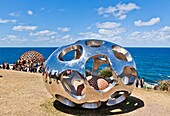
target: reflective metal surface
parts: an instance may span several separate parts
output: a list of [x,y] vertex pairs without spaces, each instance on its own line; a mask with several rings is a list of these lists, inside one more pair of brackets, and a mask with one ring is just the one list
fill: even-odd
[[[57,100],[61,102],[66,105],[73,107],[78,104],[84,108],[88,108],[92,109],[97,108],[101,106],[101,102],[105,102],[109,106],[117,104],[125,100],[128,95],[130,95],[134,87],[134,83],[137,78],[137,74],[136,67],[135,63],[132,57],[128,51],[120,46],[113,43],[101,40],[80,40],[73,44],[61,47],[56,50],[50,55],[45,64],[45,68],[43,76],[44,84],[45,82],[46,87],[51,94],[57,98]],[[100,71],[101,66],[107,66],[107,72],[106,76],[100,75],[101,69]],[[91,70],[87,69],[87,65],[91,60]]]

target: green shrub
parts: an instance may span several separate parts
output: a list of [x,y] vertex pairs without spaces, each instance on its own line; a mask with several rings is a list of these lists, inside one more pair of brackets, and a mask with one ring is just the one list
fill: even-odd
[[110,69],[106,67],[107,68],[102,69],[98,74],[99,76],[104,78],[109,77],[113,76],[112,75],[112,73]]
[[170,89],[170,80],[162,80],[164,81],[159,81],[160,85],[159,83],[159,89],[164,91],[165,90],[169,91],[167,90]]

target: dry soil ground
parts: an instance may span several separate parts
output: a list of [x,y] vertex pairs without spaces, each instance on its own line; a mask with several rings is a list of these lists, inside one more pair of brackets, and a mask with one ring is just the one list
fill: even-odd
[[13,71],[5,70],[0,70],[0,75],[3,77],[0,77],[0,116],[44,116],[51,115],[49,116],[58,115],[93,115],[125,115],[144,116],[142,115],[149,116],[170,116],[170,93],[166,92],[157,91],[151,90],[147,90],[135,88],[131,96],[127,98],[124,102],[118,105],[111,107],[107,107],[103,105],[98,109],[94,110],[80,109],[67,107],[58,102],[54,100],[50,94],[49,94],[44,85],[41,76],[42,75],[37,73],[37,74],[22,72]]

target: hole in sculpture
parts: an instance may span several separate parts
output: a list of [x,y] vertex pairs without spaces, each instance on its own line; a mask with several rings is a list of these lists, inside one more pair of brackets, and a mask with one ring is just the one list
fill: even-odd
[[81,75],[80,75],[78,71],[71,70],[68,70],[64,71],[61,75],[61,81],[63,86],[66,91],[67,92],[73,97],[77,99],[82,99],[84,96],[86,91],[85,87],[84,80]]
[[117,78],[116,73],[112,69],[108,59],[105,55],[100,55],[102,54],[98,55],[97,55],[90,57],[87,61],[85,66],[86,70],[86,78],[89,83],[89,85],[97,91],[100,92],[105,92],[109,90],[114,86],[115,86],[116,82],[117,82]]
[[124,67],[123,71],[120,77],[122,78],[122,83],[126,85],[132,85],[135,81],[137,78],[137,74],[136,70],[132,67],[127,66],[125,67]]
[[106,104],[107,106],[111,106],[119,103],[125,100],[127,95],[128,95],[128,92],[126,91],[118,91],[114,93],[113,93],[108,100]]
[[112,49],[115,55],[115,57],[121,60],[128,61],[128,62],[132,61],[132,58],[129,52],[123,48],[122,48],[118,46],[113,46]]
[[69,61],[79,59],[81,57],[83,50],[82,46],[78,45],[74,45],[74,46],[69,47],[63,50],[59,55],[59,59],[62,61]]
[[89,103],[85,103],[81,106],[84,108],[91,109],[95,109],[101,106],[101,102],[99,101],[97,102]]
[[114,93],[111,95],[112,100],[114,97],[115,99],[119,97],[124,94],[124,91],[118,91]]
[[100,47],[104,42],[100,40],[87,40],[85,44],[90,47]]
[[56,94],[55,96],[58,100],[59,101],[64,104],[71,107],[75,107],[75,103],[74,103],[68,99],[65,98],[61,96]]

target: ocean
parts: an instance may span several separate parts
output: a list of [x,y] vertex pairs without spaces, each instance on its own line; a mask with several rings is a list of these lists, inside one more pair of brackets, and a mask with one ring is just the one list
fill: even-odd
[[[170,48],[126,48],[131,54],[135,61],[137,68],[138,74],[140,78],[144,78],[147,83],[153,84],[157,83],[160,80],[170,80]],[[49,56],[57,47],[56,48],[52,47],[51,48],[49,47],[25,48],[14,48],[10,47],[8,48],[4,47],[6,48],[0,48],[0,64],[4,63],[2,62],[7,62],[11,64],[12,64],[17,61],[22,54],[28,51],[32,51],[31,50],[41,53],[44,57],[46,60]]]

